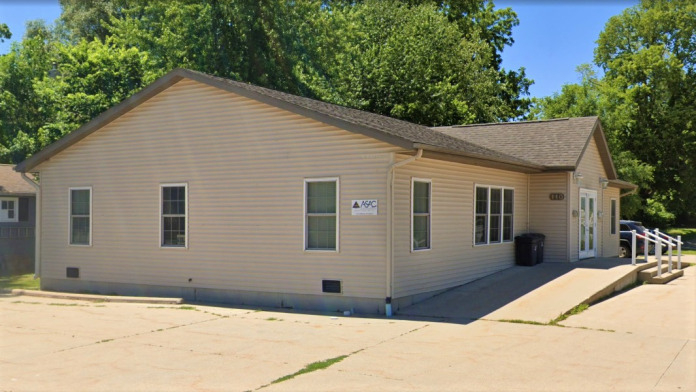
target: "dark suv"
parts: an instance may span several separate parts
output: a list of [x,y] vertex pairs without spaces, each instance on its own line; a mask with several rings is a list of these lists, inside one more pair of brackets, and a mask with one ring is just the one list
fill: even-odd
[[[643,226],[641,221],[620,220],[620,238],[619,257],[630,257],[631,253],[632,235],[632,230],[636,230],[637,234],[643,234],[645,230],[651,231]],[[641,238],[636,238],[636,254],[644,254],[644,244],[645,240]],[[649,253],[653,251],[653,246],[649,246]]]

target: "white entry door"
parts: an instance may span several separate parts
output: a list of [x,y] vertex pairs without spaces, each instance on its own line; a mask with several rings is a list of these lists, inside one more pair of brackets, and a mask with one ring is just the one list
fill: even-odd
[[597,222],[597,192],[592,190],[580,189],[580,195],[579,218],[579,259],[596,257],[597,240]]

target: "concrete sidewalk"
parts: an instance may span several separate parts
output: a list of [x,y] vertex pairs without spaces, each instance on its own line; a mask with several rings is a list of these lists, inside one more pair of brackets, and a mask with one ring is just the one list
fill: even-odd
[[[631,265],[630,259],[612,258],[599,258],[570,263],[544,263],[531,267],[516,266],[501,272],[458,287],[422,302],[398,311],[399,317],[440,319],[450,322],[467,323],[477,319],[498,320],[522,320],[547,323],[582,303],[591,303],[625,287],[635,281],[637,272],[645,267],[646,262],[639,263],[635,266]],[[690,257],[684,257],[684,262],[688,261]]]

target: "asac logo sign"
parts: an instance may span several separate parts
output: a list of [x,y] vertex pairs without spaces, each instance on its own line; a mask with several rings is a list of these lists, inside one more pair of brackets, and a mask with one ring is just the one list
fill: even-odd
[[352,215],[378,215],[378,199],[365,199],[363,200],[352,200]]

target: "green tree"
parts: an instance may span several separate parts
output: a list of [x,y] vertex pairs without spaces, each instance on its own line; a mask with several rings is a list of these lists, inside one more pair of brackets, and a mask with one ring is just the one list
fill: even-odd
[[536,101],[535,116],[550,118],[574,115],[599,115],[603,122],[612,152],[621,158],[616,161],[618,170],[629,180],[640,185],[641,208],[637,217],[653,224],[667,224],[675,221],[683,224],[696,222],[696,125],[693,120],[696,116],[696,44],[693,39],[696,35],[696,4],[691,1],[646,0],[610,19],[600,35],[595,53],[595,62],[605,73],[601,80],[585,71],[582,83],[564,86],[561,93]]
[[436,125],[495,121],[501,118],[508,118],[509,112],[499,93],[501,87],[497,82],[497,71],[489,67],[491,53],[486,42],[480,39],[465,38],[457,26],[431,4],[412,6],[396,1],[367,1],[348,7],[338,7],[332,10],[328,22],[330,26],[325,34],[318,37],[315,45],[324,51],[323,68],[300,67],[301,80],[323,100],[428,125]]
[[60,21],[70,33],[71,40],[76,41],[83,39],[90,41],[96,38],[104,42],[109,34],[107,27],[109,20],[113,17],[122,17],[121,11],[131,3],[135,3],[135,1],[123,0],[60,0],[61,12]]
[[[17,163],[66,134],[72,131],[101,113],[139,90],[161,74],[151,69],[147,54],[133,48],[126,49],[114,46],[108,39],[106,43],[96,40],[90,42],[83,40],[74,45],[57,41],[44,23],[33,23],[21,43],[14,44],[10,53],[0,58],[0,162]],[[52,75],[53,64],[58,64],[58,72]]]
[[0,161],[7,163],[16,162],[24,158],[23,148],[17,144],[30,145],[33,139],[30,135],[35,135],[36,131],[46,120],[45,108],[40,105],[38,97],[34,88],[34,82],[45,77],[51,66],[51,54],[54,49],[53,35],[49,27],[42,22],[34,22],[29,25],[25,37],[21,43],[13,43],[10,52],[0,57]]
[[0,23],[0,42],[4,42],[5,39],[10,39],[12,35],[9,28],[6,24],[2,23]]

